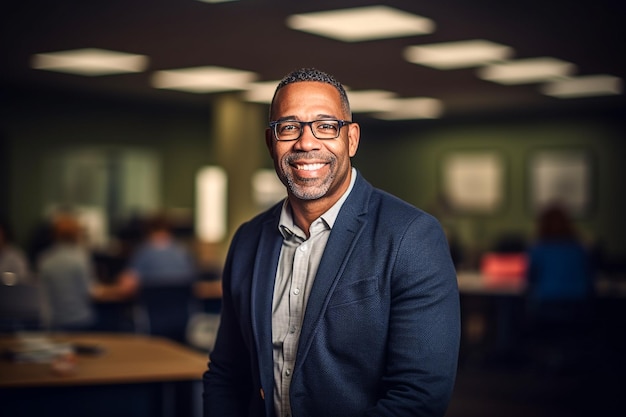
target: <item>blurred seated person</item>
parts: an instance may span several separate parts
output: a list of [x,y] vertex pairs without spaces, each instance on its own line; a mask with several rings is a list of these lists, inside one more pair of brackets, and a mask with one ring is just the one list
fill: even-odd
[[192,286],[198,276],[194,258],[184,245],[176,239],[166,218],[162,216],[157,216],[148,222],[146,238],[131,256],[128,266],[120,275],[115,285],[101,288],[98,295],[99,299],[114,298],[122,299],[135,297],[148,323],[143,323],[143,319],[138,319],[137,330],[170,338],[181,342],[185,342],[185,328],[191,313],[193,297]]
[[168,220],[163,216],[156,216],[148,222],[146,238],[132,255],[128,266],[121,274],[121,281],[135,281],[137,289],[144,287],[185,284],[190,284],[196,279],[196,265],[193,257],[186,247],[174,237]]
[[532,304],[552,303],[561,304],[574,304],[578,307],[587,305],[593,294],[593,272],[591,254],[578,238],[571,220],[566,210],[558,205],[552,205],[542,212],[538,220],[538,237],[529,250],[528,280],[529,286],[528,297]]
[[29,283],[31,278],[29,263],[23,251],[13,243],[13,238],[12,231],[8,223],[4,221],[0,221],[0,278],[3,285],[14,285],[24,283]]
[[56,216],[52,222],[54,240],[53,245],[43,251],[38,261],[38,277],[45,303],[46,321],[52,330],[78,331],[91,330],[96,322],[96,315],[92,300],[92,291],[95,280],[94,270],[89,252],[81,243],[82,229],[77,219],[70,214],[64,213]]
[[163,216],[157,216],[148,221],[146,231],[146,236],[130,257],[129,263],[120,274],[112,285],[100,285],[97,291],[97,298],[104,301],[109,300],[121,300],[135,297],[139,294],[142,288],[161,286],[189,286],[195,281],[197,274],[196,264],[192,255],[183,244],[178,241],[173,234],[168,219]]
[[529,250],[527,280],[528,278],[527,300],[533,334],[544,341],[548,340],[564,354],[563,348],[567,349],[578,344],[586,334],[590,324],[594,274],[591,254],[579,239],[568,213],[562,206],[556,204],[548,207],[539,215],[537,227],[537,238]]

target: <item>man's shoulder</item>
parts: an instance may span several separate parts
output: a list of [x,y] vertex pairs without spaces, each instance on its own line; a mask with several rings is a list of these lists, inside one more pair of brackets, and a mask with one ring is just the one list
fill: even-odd
[[376,218],[379,223],[390,229],[400,228],[403,229],[411,224],[415,227],[439,227],[439,221],[432,215],[420,208],[398,197],[383,190],[376,189],[372,195],[373,204],[372,205],[373,212],[376,213]]
[[356,203],[367,207],[367,211],[377,213],[382,216],[393,216],[397,218],[401,218],[422,217],[426,219],[434,219],[430,214],[401,198],[379,188],[375,187],[361,177],[361,181],[359,181],[357,189],[360,197],[366,200],[365,202]]

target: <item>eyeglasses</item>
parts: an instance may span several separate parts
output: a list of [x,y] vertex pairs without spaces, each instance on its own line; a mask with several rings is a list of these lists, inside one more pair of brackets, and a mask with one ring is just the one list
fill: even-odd
[[309,126],[315,138],[324,140],[327,139],[335,139],[339,137],[340,131],[343,126],[348,125],[353,122],[344,120],[317,120],[305,122],[301,121],[287,120],[289,121],[278,121],[270,122],[269,126],[273,129],[274,137],[279,141],[291,141],[298,140],[302,135],[305,126]]

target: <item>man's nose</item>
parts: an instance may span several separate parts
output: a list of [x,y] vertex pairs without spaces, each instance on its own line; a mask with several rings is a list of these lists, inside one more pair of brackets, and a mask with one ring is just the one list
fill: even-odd
[[313,127],[310,123],[309,125],[305,126],[304,127],[301,135],[297,142],[294,146],[300,149],[306,150],[317,149],[320,147],[320,140],[315,137],[313,133]]

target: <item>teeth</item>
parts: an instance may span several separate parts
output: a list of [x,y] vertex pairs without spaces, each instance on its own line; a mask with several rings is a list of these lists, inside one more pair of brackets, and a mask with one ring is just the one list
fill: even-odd
[[321,168],[326,164],[321,163],[318,163],[314,164],[310,164],[300,165],[296,165],[297,169],[302,170],[316,170]]

